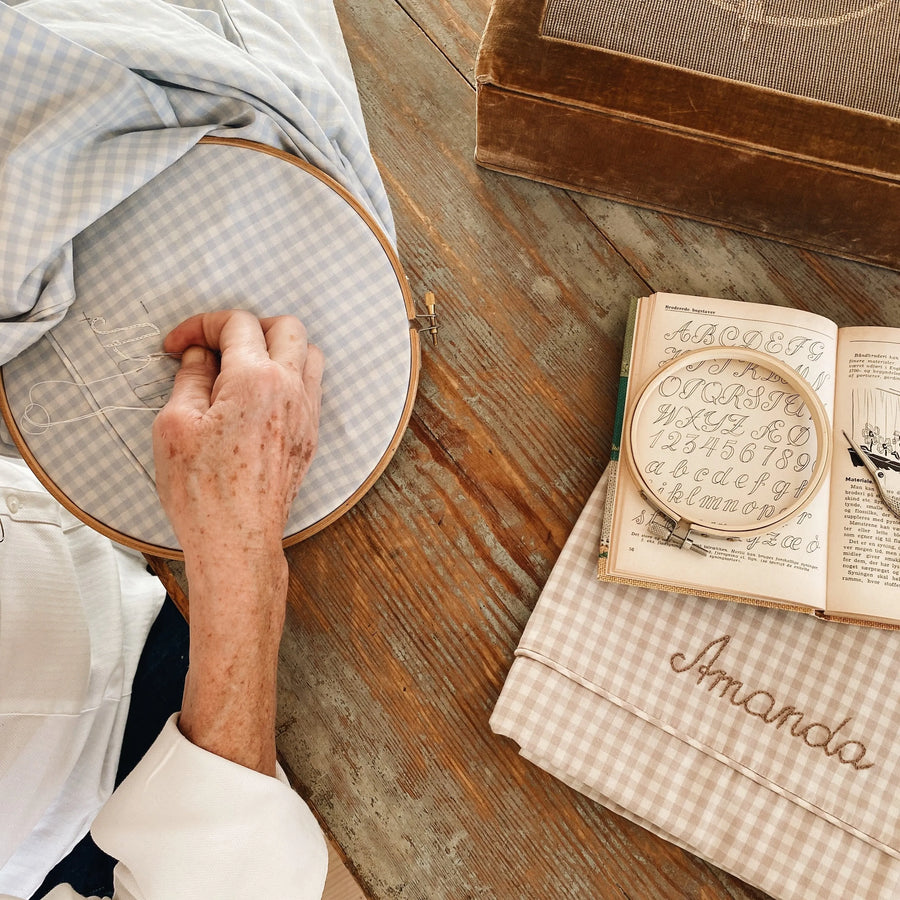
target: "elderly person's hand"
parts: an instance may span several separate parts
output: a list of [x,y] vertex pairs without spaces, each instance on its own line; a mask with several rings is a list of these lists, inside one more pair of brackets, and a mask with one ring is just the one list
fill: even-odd
[[171,398],[158,415],[153,430],[157,490],[183,550],[190,591],[191,661],[179,727],[195,744],[261,771],[274,772],[275,671],[287,589],[287,564],[280,544],[290,506],[313,457],[317,440],[323,358],[317,347],[308,344],[304,326],[292,316],[260,320],[242,310],[203,314],[186,320],[167,336],[163,349],[183,356]]
[[297,319],[288,316],[261,320],[244,311],[224,311],[196,316],[183,322],[165,338],[164,350],[183,354],[171,399],[157,416],[153,430],[157,485],[161,501],[186,555],[193,556],[211,546],[236,552],[270,550],[274,539],[280,542],[289,509],[316,449],[323,363],[321,351],[307,343],[306,329]]

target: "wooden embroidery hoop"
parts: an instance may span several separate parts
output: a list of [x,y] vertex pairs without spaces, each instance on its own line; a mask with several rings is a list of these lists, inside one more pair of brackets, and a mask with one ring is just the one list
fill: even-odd
[[[410,374],[406,396],[396,428],[382,456],[362,482],[348,497],[328,514],[283,539],[283,547],[291,546],[321,531],[351,509],[368,491],[384,471],[397,449],[411,417],[420,373],[420,352],[419,326],[407,279],[394,247],[372,216],[349,192],[333,179],[302,160],[283,151],[247,139],[205,136],[198,143],[244,148],[285,161],[313,176],[340,196],[362,219],[377,239],[395,273],[406,311],[409,328]],[[11,409],[3,376],[4,369],[0,368],[0,413],[20,454],[41,483],[58,502],[78,519],[112,540],[149,555],[169,559],[183,559],[183,553],[179,550],[145,541],[138,537],[117,530],[77,505],[49,476],[29,446]]]
[[[623,430],[623,457],[645,500],[673,524],[670,542],[676,545],[691,545],[691,533],[720,538],[740,538],[764,533],[802,511],[814,498],[822,486],[830,467],[832,446],[828,415],[821,400],[808,382],[788,365],[770,354],[746,348],[723,346],[712,346],[684,353],[655,372],[639,390],[626,417]],[[730,360],[754,365],[774,373],[796,392],[809,412],[817,443],[817,454],[808,483],[802,495],[761,526],[749,522],[734,526],[725,526],[712,520],[701,511],[690,511],[667,503],[657,485],[646,478],[639,459],[646,449],[638,436],[640,425],[658,386],[675,372],[690,371],[689,366],[718,360]]]

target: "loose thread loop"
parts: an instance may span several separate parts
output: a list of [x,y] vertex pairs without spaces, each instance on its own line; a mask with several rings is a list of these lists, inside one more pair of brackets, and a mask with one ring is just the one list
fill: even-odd
[[111,411],[131,411],[158,412],[164,407],[107,405],[85,414],[65,419],[54,420],[46,406],[35,399],[35,393],[44,385],[65,385],[79,388],[83,388],[140,373],[149,366],[154,360],[168,358],[179,358],[179,354],[172,354],[164,352],[156,352],[134,360],[141,363],[136,369],[81,383],[64,380],[47,380],[36,383],[29,389],[28,402],[22,414],[20,427],[23,432],[33,436],[42,435],[54,426],[74,423],[102,415]]

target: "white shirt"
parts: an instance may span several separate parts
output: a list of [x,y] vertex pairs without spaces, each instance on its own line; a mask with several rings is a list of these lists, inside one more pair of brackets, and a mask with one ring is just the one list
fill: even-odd
[[93,817],[112,791],[129,703],[132,680],[146,636],[164,598],[165,592],[139,555],[114,544],[75,519],[49,495],[22,461],[0,456],[0,754],[0,891],[26,897],[39,886],[45,874],[86,832]]

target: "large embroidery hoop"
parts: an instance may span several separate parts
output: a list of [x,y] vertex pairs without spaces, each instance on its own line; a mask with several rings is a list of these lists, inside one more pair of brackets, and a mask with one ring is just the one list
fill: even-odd
[[151,411],[163,404],[178,362],[157,356],[165,332],[194,312],[236,306],[261,315],[297,314],[326,357],[319,450],[291,511],[284,539],[286,547],[316,533],[348,511],[376,481],[396,451],[412,412],[420,367],[418,330],[408,284],[392,244],[367,210],[336,182],[298,158],[255,142],[207,136],[181,159],[75,238],[73,245],[76,299],[61,324],[0,371],[0,410],[19,451],[46,488],[78,518],[114,540],[151,555],[179,559],[182,554],[156,496],[152,470]]

